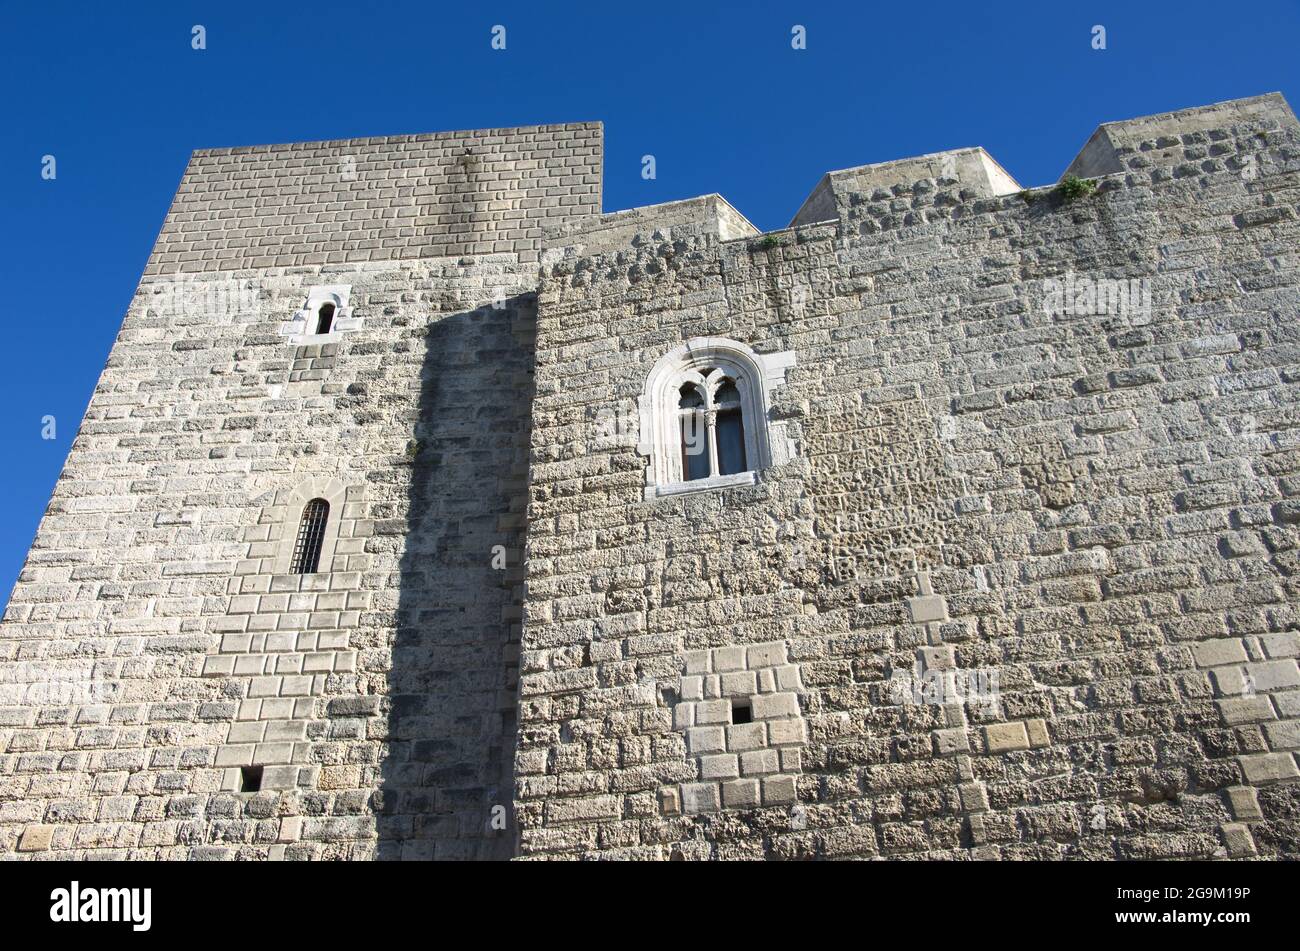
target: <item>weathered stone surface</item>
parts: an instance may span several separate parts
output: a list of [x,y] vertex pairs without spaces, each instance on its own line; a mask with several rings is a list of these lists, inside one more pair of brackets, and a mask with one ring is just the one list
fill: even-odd
[[[188,858],[221,837],[216,857],[271,858],[274,842],[290,843],[297,858],[508,857],[515,849],[513,775],[532,347],[540,231],[546,221],[598,212],[601,127],[574,125],[199,152],[192,160],[86,415],[0,629],[0,717],[0,762],[0,853],[40,848],[60,857]],[[349,286],[349,305],[363,320],[335,345],[293,346],[279,332],[314,286]],[[305,494],[330,498],[333,551],[315,574],[293,575],[279,562]],[[536,672],[547,693],[588,687],[590,668]],[[243,792],[242,766],[261,765],[261,793]],[[530,782],[554,781],[527,760]]]
[[[798,724],[798,774],[763,777],[763,750],[741,752],[740,775],[762,777],[761,807],[708,785],[684,820],[663,810],[642,820],[641,842],[708,842],[717,856],[741,842],[778,857],[831,854],[798,828],[805,807],[840,834],[834,854],[915,855],[983,847],[985,857],[1188,857],[1296,854],[1300,843],[1249,832],[1263,817],[1240,790],[1281,788],[1294,768],[1296,583],[1300,418],[1296,416],[1297,224],[1300,136],[1287,105],[1274,96],[1106,126],[1079,162],[1109,164],[1095,194],[1068,203],[1048,189],[1018,195],[972,150],[828,174],[787,231],[759,238],[722,231],[713,199],[638,210],[634,230],[626,216],[571,221],[552,232],[542,258],[524,657],[542,662],[562,645],[581,649],[594,629],[630,644],[657,637],[655,682],[740,669],[726,646],[785,642],[800,679],[791,689],[759,674],[756,721],[787,691],[796,704],[770,727]],[[797,358],[769,413],[798,447],[754,484],[644,501],[636,433],[610,439],[611,419],[635,421],[638,395],[655,361],[686,341],[706,335]],[[675,770],[684,754],[672,736],[697,692],[685,678],[680,701],[658,692],[637,710],[596,707],[613,671],[596,661],[601,686],[586,691],[582,707],[522,719],[521,751],[560,752],[563,731],[594,736],[630,730],[664,752],[657,768]],[[615,614],[586,594],[633,587],[642,594],[635,612]],[[583,848],[529,848],[528,856],[584,852]]]
[[[762,236],[718,196],[600,215],[600,127],[589,124],[197,152],[132,304],[0,627],[0,856],[146,859],[849,856],[1126,858],[1293,857],[1300,717],[1300,417],[1295,410],[1300,379],[1300,132],[1286,103],[1275,95],[1104,126],[1071,168],[1106,178],[1072,203],[1051,189],[1020,193],[987,154],[971,149],[828,174],[788,230]],[[637,403],[656,360],[695,338],[724,338],[782,360],[765,407],[771,465],[740,481],[648,499]],[[312,287],[346,287],[349,313],[332,342],[290,345],[284,329]],[[300,515],[310,498],[329,500],[328,540],[317,572],[290,570]]]

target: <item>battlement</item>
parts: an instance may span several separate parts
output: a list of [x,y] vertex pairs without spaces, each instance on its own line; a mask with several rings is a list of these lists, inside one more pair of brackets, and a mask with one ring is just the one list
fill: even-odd
[[890,198],[896,189],[907,191],[918,181],[932,181],[952,186],[973,197],[993,197],[1020,191],[1021,187],[982,147],[952,150],[916,157],[827,172],[790,222],[792,227],[840,218],[840,211],[850,194]]
[[1263,132],[1297,126],[1296,116],[1280,92],[1266,94],[1126,120],[1102,123],[1062,175],[1089,178],[1119,173],[1127,167],[1125,158],[1137,152],[1153,150],[1179,144],[1180,137],[1204,132],[1245,126]]
[[[946,191],[951,202],[964,203],[1016,194],[1024,187],[982,147],[968,147],[826,172],[787,225],[792,228],[825,222],[845,222],[856,205],[921,192]],[[1297,127],[1296,117],[1280,92],[1100,125],[1061,177],[1100,177],[1157,164],[1176,164],[1187,160],[1181,151],[1169,152],[1171,145],[1182,144],[1182,137],[1203,135],[1211,130],[1268,132]],[[546,248],[568,247],[570,253],[595,253],[625,246],[634,234],[650,231],[703,231],[725,241],[761,233],[719,194],[568,220],[545,230]]]
[[[591,251],[616,247],[639,231],[692,226],[729,241],[761,232],[719,194],[602,214],[603,126],[590,122],[195,150],[146,270],[146,276],[202,271],[415,259],[506,252],[534,262],[543,243],[550,247],[578,244]],[[826,172],[801,205],[788,227],[844,219],[853,203],[911,193],[917,186],[947,189],[961,202],[1014,194],[1023,188],[984,148],[968,147]],[[1280,92],[1102,124],[1067,168],[1063,176],[1096,177],[1123,172],[1133,160],[1149,165],[1177,137],[1242,125],[1265,133],[1296,124],[1296,118]]]

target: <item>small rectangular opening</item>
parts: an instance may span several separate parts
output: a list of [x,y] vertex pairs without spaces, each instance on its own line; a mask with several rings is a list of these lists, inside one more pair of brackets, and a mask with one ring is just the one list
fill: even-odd
[[751,707],[748,701],[736,700],[732,702],[732,724],[747,724],[752,722],[752,712]]
[[259,765],[241,767],[240,774],[240,792],[258,792],[261,788],[263,773],[263,767]]

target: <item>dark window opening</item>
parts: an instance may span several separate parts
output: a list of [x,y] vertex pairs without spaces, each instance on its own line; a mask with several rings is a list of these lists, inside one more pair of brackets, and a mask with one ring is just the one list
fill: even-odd
[[739,391],[733,381],[727,380],[718,388],[716,396],[717,413],[716,420],[716,437],[719,475],[727,475],[745,472],[747,468],[744,429]]
[[240,774],[240,792],[259,792],[261,789],[263,773],[263,766],[257,765],[241,767]]
[[732,724],[747,724],[752,722],[752,709],[748,701],[733,701],[732,710]]
[[335,313],[335,305],[331,303],[325,303],[320,306],[316,334],[327,334],[330,332]]
[[719,475],[728,475],[747,471],[742,414],[739,409],[719,411],[717,416],[716,433],[718,451]]
[[314,573],[318,571],[325,530],[329,512],[329,503],[323,499],[317,498],[307,503],[301,519],[294,549],[291,566],[291,573],[298,574]]
[[707,429],[705,424],[704,397],[694,385],[687,383],[680,388],[679,408],[681,412],[681,444],[683,481],[707,478],[710,473]]

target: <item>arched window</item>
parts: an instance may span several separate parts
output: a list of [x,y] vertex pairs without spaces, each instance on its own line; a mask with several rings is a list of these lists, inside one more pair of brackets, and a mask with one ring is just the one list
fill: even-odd
[[786,370],[795,363],[793,352],[763,355],[738,342],[717,338],[694,338],[659,359],[649,376],[640,401],[640,452],[648,457],[646,498],[756,482],[757,472],[789,456],[788,440],[772,438],[767,416],[770,389],[783,383]]
[[681,466],[682,481],[687,482],[719,476],[736,475],[747,471],[747,456],[745,442],[744,409],[736,382],[718,368],[704,368],[699,374],[700,379],[686,382],[680,388],[679,408],[681,435]]
[[318,318],[316,334],[326,334],[330,333],[336,310],[334,303],[327,302],[320,305],[318,313]]
[[314,498],[308,502],[304,508],[297,534],[291,564],[291,572],[295,574],[310,574],[318,571],[321,551],[330,509],[329,503],[323,498]]

